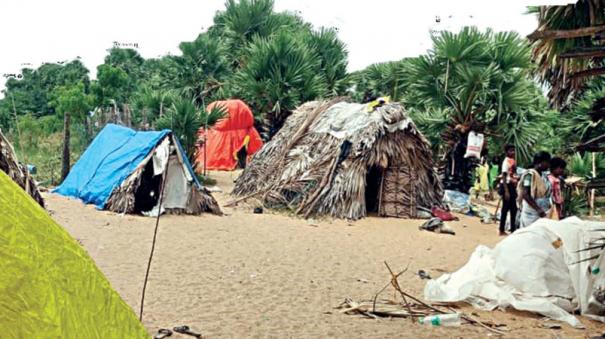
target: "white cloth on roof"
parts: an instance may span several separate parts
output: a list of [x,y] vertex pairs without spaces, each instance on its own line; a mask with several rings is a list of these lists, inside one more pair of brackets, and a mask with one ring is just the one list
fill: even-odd
[[153,157],[154,175],[158,175],[163,173],[166,167],[168,160],[170,152],[170,138],[165,138],[156,148]]

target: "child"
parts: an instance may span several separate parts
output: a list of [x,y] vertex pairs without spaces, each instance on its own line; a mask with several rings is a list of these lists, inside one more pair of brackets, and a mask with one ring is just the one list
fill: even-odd
[[552,200],[554,207],[551,214],[551,218],[557,220],[564,218],[563,213],[563,207],[564,199],[562,193],[562,185],[563,187],[562,177],[565,171],[567,163],[563,159],[558,157],[551,158],[550,171],[551,171],[548,177],[552,187]]

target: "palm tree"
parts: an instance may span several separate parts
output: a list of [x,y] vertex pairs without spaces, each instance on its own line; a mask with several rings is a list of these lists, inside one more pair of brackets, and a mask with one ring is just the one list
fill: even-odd
[[[427,54],[411,60],[408,69],[404,70],[409,80],[409,92],[405,99],[408,105],[416,110],[415,115],[422,122],[437,118],[441,120],[440,125],[448,125],[441,133],[445,172],[450,174],[452,189],[467,191],[471,184],[471,175],[474,165],[473,161],[463,157],[469,131],[482,132],[499,144],[506,142],[514,143],[522,160],[529,159],[532,147],[539,141],[539,135],[536,131],[539,115],[531,110],[539,105],[540,91],[528,78],[530,67],[530,46],[515,33],[507,32],[495,33],[491,31],[481,32],[475,27],[465,27],[459,33],[442,32],[432,37],[433,47]],[[524,128],[519,128],[510,125],[522,123]]]
[[208,127],[213,126],[216,122],[224,117],[226,113],[223,107],[218,107],[213,109],[208,112],[204,109],[199,108],[190,100],[181,98],[175,100],[171,107],[169,107],[165,115],[158,118],[155,123],[158,129],[170,129],[178,137],[188,156],[192,160],[194,153],[199,129],[203,126]]
[[344,94],[348,86],[346,75],[347,75],[348,55],[345,44],[338,38],[337,33],[334,29],[328,29],[323,27],[316,31],[312,31],[308,34],[303,35],[304,41],[310,50],[315,52],[319,59],[317,71],[322,74],[326,83],[326,94],[332,96],[336,96]]
[[174,76],[168,80],[170,88],[177,88],[183,96],[191,97],[197,106],[203,106],[207,97],[211,96],[220,91],[231,71],[227,57],[228,51],[220,39],[212,36],[206,33],[202,33],[193,42],[183,42],[179,45],[182,55],[173,58],[174,64]]
[[76,118],[83,119],[91,107],[93,102],[93,97],[85,92],[84,84],[78,83],[73,86],[62,86],[57,88],[53,93],[51,103],[59,113],[62,113],[64,118],[64,126],[63,130],[64,134],[63,147],[61,180],[66,178],[69,172],[71,163],[70,162],[71,121],[72,115]]
[[410,82],[407,70],[411,61],[410,57],[399,61],[374,64],[361,71],[356,72],[349,75],[349,81],[355,85],[352,91],[352,96],[356,101],[367,102],[382,96],[388,96],[395,101],[402,101],[407,93]]
[[163,116],[166,110],[171,107],[176,95],[175,95],[174,91],[168,90],[154,90],[147,86],[142,86],[135,95],[133,103],[136,110],[136,114],[134,117],[135,123],[145,130],[151,127],[151,123],[155,121],[158,117]]
[[327,85],[323,74],[318,71],[321,67],[321,60],[315,51],[309,49],[300,36],[287,32],[281,32],[270,38],[254,38],[246,51],[246,64],[235,76],[232,83],[233,91],[245,99],[252,107],[254,112],[261,115],[264,119],[263,132],[266,138],[271,138],[279,129],[292,110],[302,103],[324,96],[327,92]]
[[527,37],[533,42],[533,49],[532,58],[537,65],[536,74],[540,80],[550,86],[549,95],[551,103],[557,107],[565,107],[583,90],[587,80],[591,77],[604,74],[603,61],[604,56],[602,35],[605,30],[605,6],[601,0],[580,0],[573,4],[558,6],[549,6],[529,7],[529,13],[536,15],[539,21],[538,29]]
[[214,19],[214,24],[209,30],[209,34],[215,37],[219,37],[225,44],[230,52],[228,55],[232,63],[233,69],[238,69],[244,66],[246,62],[244,56],[247,46],[251,43],[254,38],[268,38],[281,31],[286,31],[293,32],[304,30],[310,30],[310,25],[303,22],[302,18],[292,13],[274,13],[274,0],[228,0],[224,11],[218,12]]

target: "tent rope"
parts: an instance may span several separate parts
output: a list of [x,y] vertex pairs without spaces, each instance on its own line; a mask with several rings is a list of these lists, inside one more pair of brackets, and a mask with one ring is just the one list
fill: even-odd
[[160,194],[159,198],[158,211],[151,249],[150,254],[148,261],[145,278],[143,286],[140,306],[139,321],[143,322],[142,321],[143,312],[144,308],[144,304],[146,289],[155,247],[159,225],[160,218],[164,192],[166,182],[168,178],[168,170],[170,162],[170,154],[168,160],[166,164],[166,168],[164,172]]

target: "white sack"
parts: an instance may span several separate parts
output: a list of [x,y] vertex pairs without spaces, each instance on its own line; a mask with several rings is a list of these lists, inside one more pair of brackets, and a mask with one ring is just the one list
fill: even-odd
[[[570,313],[579,308],[583,314],[603,321],[603,305],[599,287],[605,285],[604,273],[605,267],[600,268],[605,262],[603,255],[597,261],[577,263],[581,259],[600,254],[600,250],[578,252],[596,238],[604,236],[605,232],[596,232],[597,229],[605,229],[605,223],[594,223],[582,221],[577,218],[569,218],[561,221],[541,219],[529,227],[517,231],[500,242],[493,250],[481,245],[474,251],[466,265],[452,274],[445,274],[437,279],[429,281],[425,287],[425,298],[430,301],[447,302],[465,301],[483,310],[492,310],[497,307],[504,308],[511,306],[516,309],[538,313],[553,319],[564,321],[575,327],[581,328],[582,324]],[[600,274],[593,274],[595,266]]]

